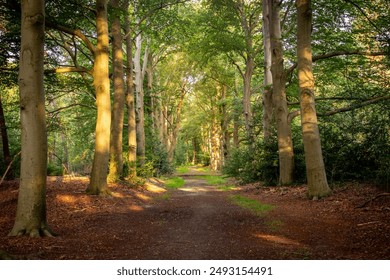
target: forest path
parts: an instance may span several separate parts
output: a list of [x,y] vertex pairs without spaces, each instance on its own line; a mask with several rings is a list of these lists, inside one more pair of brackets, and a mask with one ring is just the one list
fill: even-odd
[[[113,195],[106,197],[86,195],[85,190],[90,180],[85,177],[76,178],[56,177],[48,178],[47,199],[48,223],[59,236],[52,238],[7,237],[13,225],[16,209],[19,181],[10,181],[0,189],[0,250],[9,253],[11,257],[21,259],[198,259],[389,259],[390,253],[390,196],[381,196],[381,191],[371,186],[351,186],[334,190],[333,195],[323,200],[313,201],[306,198],[306,186],[287,187],[264,187],[260,183],[238,187],[230,186],[214,173],[194,167],[178,173],[173,177],[182,177],[185,184],[178,188],[163,188],[157,178],[144,188],[132,188],[126,185],[116,184],[109,185]],[[359,207],[368,201],[364,207]]]
[[217,173],[210,174],[191,166],[186,173],[177,174],[185,180],[185,184],[180,188],[169,191],[167,199],[161,200],[146,210],[150,218],[149,223],[155,225],[153,232],[153,238],[147,247],[139,257],[147,259],[267,259],[284,258],[284,251],[290,249],[300,251],[304,247],[296,242],[291,241],[289,245],[276,243],[260,237],[267,236],[269,222],[264,215],[257,215],[236,205],[232,199],[232,191],[225,190],[221,184],[213,185],[206,181],[205,176],[217,177]]

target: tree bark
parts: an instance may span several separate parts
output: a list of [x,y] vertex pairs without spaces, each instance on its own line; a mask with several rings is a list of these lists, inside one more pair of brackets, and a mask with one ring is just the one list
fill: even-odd
[[303,140],[304,145],[308,190],[309,197],[322,197],[328,195],[330,191],[327,181],[323,159],[315,106],[314,91],[314,78],[312,68],[311,32],[312,12],[310,0],[296,0],[298,29],[297,38],[298,75],[299,83],[300,99],[301,117]]
[[[115,13],[112,23],[112,33],[113,41],[112,45],[113,65],[114,95],[112,114],[111,139],[110,146],[110,159],[109,174],[108,178],[110,182],[115,182],[119,180],[123,177],[123,145],[122,140],[123,134],[124,114],[125,94],[124,81],[123,58],[122,44],[123,40],[121,30],[120,15]],[[111,4],[115,9],[119,9],[118,0],[111,0]]]
[[92,169],[90,183],[87,189],[87,193],[96,195],[109,193],[107,186],[107,178],[109,157],[110,143],[111,114],[110,93],[109,68],[109,41],[108,32],[107,9],[107,0],[96,0],[96,6],[97,46],[94,54],[95,58],[94,69],[94,84],[96,95],[97,111],[97,115],[95,139],[95,149]]
[[176,110],[176,117],[174,117],[172,113],[171,118],[170,126],[171,126],[169,137],[170,139],[169,144],[167,149],[168,153],[168,159],[172,164],[174,161],[175,149],[176,149],[178,134],[180,128],[181,122],[181,113],[184,101],[185,96],[187,92],[186,87],[186,82],[183,82],[181,89],[180,98],[177,105]]
[[268,0],[270,9],[270,31],[272,55],[272,64],[271,68],[273,84],[273,100],[276,112],[277,133],[279,157],[279,177],[279,184],[286,185],[293,183],[294,155],[292,141],[292,136],[290,124],[288,121],[288,117],[289,111],[288,111],[285,88],[286,78],[283,63],[283,50],[281,38],[281,33],[279,13],[280,9],[280,1],[276,0]]
[[[134,59],[135,80],[136,102],[136,115],[137,147],[137,154],[140,165],[143,165],[145,162],[145,151],[146,153],[145,144],[145,131],[144,108],[144,90],[143,86],[144,74],[144,68],[141,63],[142,41],[142,37],[139,33],[136,38],[136,47]],[[143,64],[145,65],[147,58],[147,50],[145,50],[145,54]]]
[[243,101],[243,105],[245,124],[248,140],[251,142],[253,134],[252,136],[253,119],[251,105],[251,82],[255,65],[255,63],[253,58],[250,53],[248,55],[245,69],[244,78],[243,76],[244,82],[244,89],[243,87],[244,94]]
[[272,74],[271,70],[272,60],[271,44],[270,31],[270,12],[269,1],[265,0],[263,2],[263,29],[264,61],[264,87],[262,96],[263,114],[263,132],[264,140],[268,141],[271,135],[272,125],[273,106],[272,99]]
[[220,131],[220,126],[219,126],[215,116],[214,116],[211,124],[210,139],[210,168],[215,171],[221,169],[221,163],[222,165],[221,158],[221,152]]
[[9,236],[28,235],[32,237],[37,237],[42,235],[49,236],[53,235],[47,225],[46,214],[46,199],[47,145],[47,140],[43,75],[44,40],[44,28],[45,24],[44,1],[40,0],[31,1],[23,0],[21,3],[21,42],[19,82],[20,96],[20,113],[22,130],[21,133],[22,148],[21,153],[21,166],[20,185],[18,199],[16,218],[13,228]]
[[128,158],[129,172],[127,175],[131,178],[136,177],[136,155],[137,151],[136,128],[135,101],[134,89],[133,70],[133,49],[132,30],[130,25],[129,8],[129,0],[126,0],[125,5],[125,20],[126,42],[126,56],[127,60],[126,69],[126,102],[128,117]]

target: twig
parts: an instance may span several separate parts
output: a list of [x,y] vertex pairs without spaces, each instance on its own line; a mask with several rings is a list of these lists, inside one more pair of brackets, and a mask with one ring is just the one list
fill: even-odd
[[380,194],[379,194],[369,200],[365,202],[359,206],[355,207],[358,208],[362,208],[364,207],[369,203],[379,198],[380,197],[386,196],[390,196],[390,193],[382,193]]
[[15,160],[21,153],[21,151],[19,151],[14,157],[10,163],[9,164],[5,172],[2,177],[0,183],[0,187],[3,182],[7,174],[11,167],[11,166]]
[[369,222],[357,224],[358,228],[360,226],[363,226],[373,224],[379,223],[379,221],[372,221],[370,222]]

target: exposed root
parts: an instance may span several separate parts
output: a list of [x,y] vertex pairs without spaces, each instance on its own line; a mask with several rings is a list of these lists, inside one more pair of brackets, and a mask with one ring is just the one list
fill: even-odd
[[369,200],[366,201],[362,204],[356,207],[357,208],[362,208],[364,207],[371,202],[381,197],[386,196],[390,196],[390,193],[383,193],[379,194]]
[[24,228],[13,228],[11,232],[10,232],[8,236],[27,236],[35,238],[42,237],[54,237],[58,235],[48,227],[46,226],[41,228],[36,228],[28,229],[28,230]]

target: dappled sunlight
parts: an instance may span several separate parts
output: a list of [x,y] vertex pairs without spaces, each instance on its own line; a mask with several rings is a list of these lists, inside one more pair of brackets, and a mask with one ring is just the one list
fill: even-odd
[[111,196],[117,198],[123,198],[126,196],[122,194],[123,193],[115,192],[111,192]]
[[91,197],[87,196],[80,196],[65,194],[59,194],[57,195],[56,196],[56,200],[61,203],[68,204],[66,205],[70,205],[73,207],[81,205],[90,205],[92,202]]
[[263,240],[274,243],[285,245],[299,246],[303,246],[302,244],[294,240],[281,236],[267,234],[263,234],[257,233],[258,234],[254,234],[254,236]]
[[152,198],[146,195],[139,193],[135,194],[136,197],[144,201],[150,201]]
[[183,187],[179,189],[181,190],[181,191],[194,193],[201,192],[209,192],[210,190],[210,188],[204,187]]
[[58,201],[65,203],[69,203],[72,204],[76,203],[78,199],[75,197],[71,195],[57,195],[56,197]]
[[138,205],[131,205],[127,208],[132,211],[139,212],[144,210],[145,209]]
[[146,190],[150,192],[159,194],[162,193],[166,192],[166,189],[165,189],[157,184],[160,183],[158,180],[151,179],[151,180],[145,183]]

